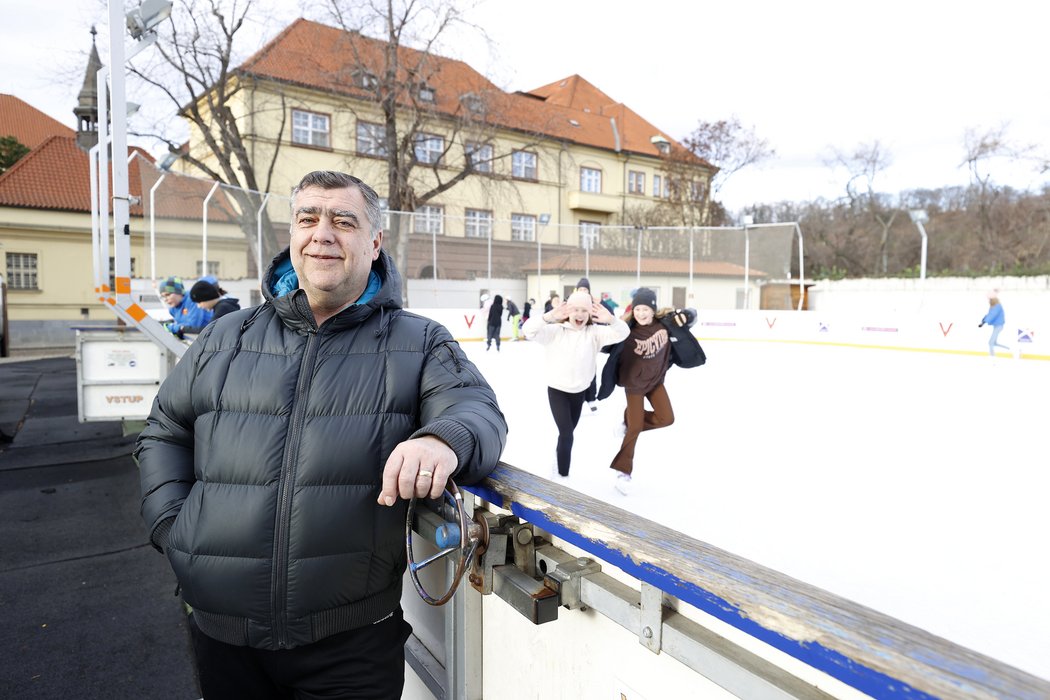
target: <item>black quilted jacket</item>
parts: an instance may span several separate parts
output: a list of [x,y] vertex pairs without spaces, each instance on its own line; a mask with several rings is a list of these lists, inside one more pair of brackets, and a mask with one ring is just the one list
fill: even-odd
[[433,434],[449,444],[458,456],[457,483],[470,484],[486,476],[495,466],[505,443],[507,427],[492,390],[442,324],[401,310],[400,278],[385,251],[374,265],[383,285],[372,301],[350,307],[317,328],[302,289],[274,298],[275,264],[287,266],[288,250],[274,259],[264,285],[264,305],[223,316],[205,329],[163,384],[134,452],[140,466],[143,516],[154,544],[166,553],[199,626],[207,635],[228,643],[266,649],[291,648],[379,620],[398,607],[404,568],[404,501],[389,508],[376,505],[384,462],[399,441]]

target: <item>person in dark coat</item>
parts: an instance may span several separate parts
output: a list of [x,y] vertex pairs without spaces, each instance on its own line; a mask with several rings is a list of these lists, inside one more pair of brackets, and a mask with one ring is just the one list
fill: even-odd
[[[226,291],[216,284],[202,279],[195,283],[190,289],[190,298],[199,307],[212,313],[212,318],[210,322],[232,312],[240,309],[239,300],[227,295]],[[197,326],[183,327],[184,333],[199,334],[205,325]]]
[[[657,310],[655,293],[649,288],[639,288],[632,299],[632,310],[624,318],[630,329],[630,334],[624,342],[613,347],[602,373],[602,385],[597,397],[602,400],[612,394],[614,384],[624,387],[627,403],[624,415],[624,434],[621,447],[609,467],[617,472],[616,489],[626,496],[630,492],[636,443],[641,432],[670,426],[674,421],[673,409],[664,385],[664,378],[671,364],[687,367],[700,366],[706,362],[706,356],[690,329],[696,320],[695,309],[676,310],[669,308]],[[648,401],[653,410],[645,410],[644,401]]]
[[152,544],[167,556],[191,612],[190,627],[203,697],[401,697],[404,681],[404,644],[411,632],[400,607],[406,560],[404,533],[407,498],[439,498],[451,476],[460,484],[476,483],[494,469],[505,443],[507,427],[493,391],[443,325],[402,309],[401,277],[382,246],[379,197],[370,186],[344,173],[322,171],[307,174],[293,191],[290,246],[275,257],[263,279],[263,305],[229,313],[206,327],[163,383],[135,448],[142,490],[141,510]]
[[492,342],[495,341],[497,351],[499,351],[501,339],[500,334],[502,323],[502,316],[504,308],[503,303],[503,299],[501,295],[497,294],[493,297],[492,303],[488,310],[487,323],[486,350],[489,350]]

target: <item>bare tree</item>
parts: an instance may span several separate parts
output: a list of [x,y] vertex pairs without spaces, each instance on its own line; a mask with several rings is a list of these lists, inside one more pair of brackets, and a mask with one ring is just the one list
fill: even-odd
[[[253,254],[249,256],[249,269],[255,266],[258,225],[256,217],[262,202],[261,194],[270,190],[285,130],[286,98],[278,86],[267,92],[267,99],[252,100],[257,115],[269,110],[279,114],[271,134],[246,133],[244,129],[254,129],[269,120],[251,119],[235,111],[234,102],[240,92],[254,88],[252,78],[238,69],[237,64],[245,52],[259,48],[248,35],[256,28],[262,15],[255,0],[176,0],[170,18],[159,28],[157,46],[128,68],[138,81],[163,95],[186,121],[193,136],[193,148],[189,148],[182,129],[173,129],[169,119],[158,120],[153,128],[137,135],[155,138],[206,177],[231,186],[225,193],[234,198],[240,211],[239,222]],[[277,249],[277,233],[266,219],[262,225],[264,251],[272,252]],[[268,158],[260,159],[259,152],[250,150],[250,140],[267,139],[272,145]]]
[[[484,173],[482,181],[494,197],[514,195],[514,187],[498,187],[512,178],[494,167],[495,162],[512,157],[508,152],[499,153],[491,145],[498,127],[514,109],[513,98],[472,70],[459,74],[467,77],[468,84],[451,83],[444,74],[452,62],[436,53],[443,39],[457,31],[467,30],[478,40],[485,40],[483,31],[467,22],[465,4],[443,0],[328,0],[329,17],[344,31],[337,49],[344,58],[333,77],[348,87],[344,108],[351,112],[378,107],[382,123],[376,134],[383,146],[370,154],[381,157],[386,164],[388,208],[392,213],[384,241],[404,275],[403,295],[407,304],[408,256],[411,231],[410,220],[399,212],[411,212],[468,179]],[[524,128],[525,147],[549,141],[543,122],[528,124],[526,115],[515,114],[511,122]],[[449,94],[449,88],[457,89],[457,94]]]
[[833,163],[846,169],[849,176],[845,187],[851,212],[863,211],[880,227],[877,250],[877,261],[873,267],[873,273],[887,275],[888,268],[890,230],[900,210],[887,201],[886,197],[878,193],[875,188],[875,181],[880,173],[892,164],[891,155],[879,141],[875,141],[869,144],[860,144],[849,154],[833,149]]
[[774,156],[775,152],[766,139],[760,138],[754,128],[744,126],[738,117],[734,116],[728,120],[700,121],[695,130],[681,140],[689,154],[714,166],[704,197],[703,225],[711,225],[714,211],[709,203],[716,201],[721,190],[733,175],[748,167],[755,165]]

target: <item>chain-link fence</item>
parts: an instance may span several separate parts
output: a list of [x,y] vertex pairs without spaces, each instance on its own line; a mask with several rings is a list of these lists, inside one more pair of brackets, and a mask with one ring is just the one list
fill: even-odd
[[[659,304],[717,309],[752,308],[795,308],[791,295],[768,294],[769,290],[797,287],[802,274],[801,233],[795,223],[728,228],[635,227],[605,226],[584,220],[574,224],[553,223],[545,216],[514,214],[509,220],[495,219],[490,211],[466,208],[464,215],[449,215],[442,207],[422,206],[415,212],[384,212],[384,244],[405,279],[406,305],[422,308],[476,307],[482,295],[499,293],[522,304],[531,298],[541,305],[554,294],[564,297],[586,276],[594,294],[607,296],[619,305],[629,304],[633,290],[644,285],[656,290]],[[133,247],[136,277],[156,280],[175,274],[192,280],[210,274],[228,285],[240,281],[248,303],[259,303],[258,278],[274,255],[289,243],[290,197],[247,190],[145,166],[141,170],[145,229],[140,247]]]

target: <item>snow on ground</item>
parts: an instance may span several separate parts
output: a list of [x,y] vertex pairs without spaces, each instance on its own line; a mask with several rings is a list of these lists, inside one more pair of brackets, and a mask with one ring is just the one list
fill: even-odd
[[[621,444],[613,432],[626,404],[620,388],[592,415],[582,415],[576,434],[569,487],[879,611],[1050,680],[1050,551],[1046,539],[1050,529],[1050,450],[1043,399],[1050,384],[1050,362],[904,351],[736,341],[705,341],[708,365],[690,370],[671,368],[666,383],[677,420],[670,428],[643,433],[637,446],[633,494],[625,498],[615,491],[609,463]],[[494,387],[510,428],[504,462],[550,479],[556,433],[546,399],[544,347],[534,342],[503,342],[501,352],[468,341],[463,348]]]

